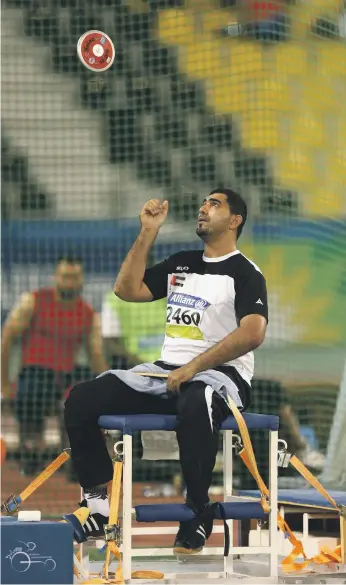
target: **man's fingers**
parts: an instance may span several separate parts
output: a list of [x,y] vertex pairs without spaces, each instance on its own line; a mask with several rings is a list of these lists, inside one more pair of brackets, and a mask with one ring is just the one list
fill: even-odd
[[154,200],[150,200],[145,204],[144,209],[144,211],[151,214],[152,215],[156,215],[163,211],[167,210],[168,203],[167,201],[163,202],[157,199],[152,199]]
[[166,388],[168,392],[177,392],[179,389],[179,383],[176,381],[168,378]]

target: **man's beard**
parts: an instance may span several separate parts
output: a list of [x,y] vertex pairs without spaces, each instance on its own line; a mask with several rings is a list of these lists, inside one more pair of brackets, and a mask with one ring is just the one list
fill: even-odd
[[72,300],[80,296],[81,292],[82,289],[68,290],[58,288],[58,292],[62,300]]
[[197,236],[204,241],[207,241],[209,235],[209,231],[206,229],[202,227],[202,228],[197,227],[196,232]]

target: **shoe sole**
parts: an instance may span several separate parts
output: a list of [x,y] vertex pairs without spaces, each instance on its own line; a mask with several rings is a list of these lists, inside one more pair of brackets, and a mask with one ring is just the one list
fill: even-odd
[[197,549],[187,549],[183,547],[176,547],[173,549],[173,553],[177,555],[191,555],[196,554],[202,551],[203,549],[203,547],[201,547]]

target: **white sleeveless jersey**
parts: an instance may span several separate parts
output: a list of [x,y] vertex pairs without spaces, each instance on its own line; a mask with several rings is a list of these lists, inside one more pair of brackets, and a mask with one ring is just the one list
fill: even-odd
[[[260,314],[268,320],[268,310],[266,284],[263,275],[257,266],[238,251],[219,258],[206,258],[201,250],[180,252],[146,270],[144,280],[156,300],[167,296],[167,310],[165,336],[160,359],[165,363],[179,366],[185,364],[223,339],[238,327],[242,318],[250,314]],[[220,365],[234,366],[243,379],[249,384],[254,372],[254,359],[252,351],[234,360]]]

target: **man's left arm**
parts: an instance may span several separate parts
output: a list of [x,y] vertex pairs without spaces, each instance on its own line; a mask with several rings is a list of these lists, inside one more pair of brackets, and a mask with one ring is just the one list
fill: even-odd
[[268,316],[267,293],[265,280],[260,271],[252,269],[249,275],[236,283],[235,311],[239,325],[233,332],[185,365],[169,374],[167,382],[167,389],[171,391],[178,391],[181,384],[189,380],[198,373],[205,370],[214,368],[236,359],[260,346],[265,338]]
[[239,327],[230,334],[210,348],[192,360],[187,364],[173,371],[169,376],[167,382],[167,389],[171,391],[178,391],[181,384],[191,379],[193,376],[202,371],[215,368],[225,363],[236,359],[247,353],[256,349],[263,342],[265,335],[267,323],[266,319],[262,315],[252,314],[242,318]]
[[99,374],[104,372],[109,369],[106,361],[104,355],[103,343],[101,331],[101,321],[99,313],[94,312],[93,319],[90,332],[87,338],[87,343],[86,341],[88,355],[90,360],[90,364],[93,372]]

